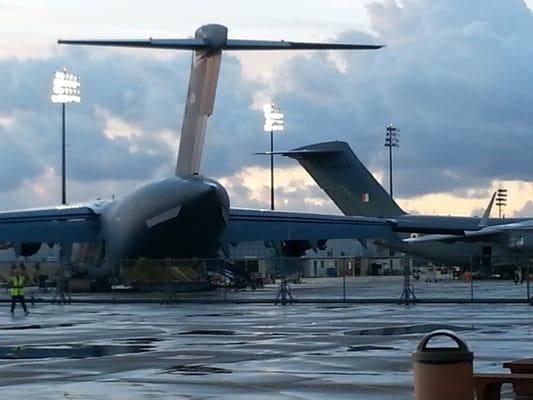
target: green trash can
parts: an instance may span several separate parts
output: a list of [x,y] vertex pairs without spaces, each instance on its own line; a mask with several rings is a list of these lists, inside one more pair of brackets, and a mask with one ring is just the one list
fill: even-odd
[[[422,339],[413,355],[413,371],[415,400],[474,400],[473,364],[473,355],[464,341],[453,332],[448,330],[436,330],[427,335]],[[452,340],[458,346],[448,347],[428,347],[429,343],[432,339],[446,337]]]

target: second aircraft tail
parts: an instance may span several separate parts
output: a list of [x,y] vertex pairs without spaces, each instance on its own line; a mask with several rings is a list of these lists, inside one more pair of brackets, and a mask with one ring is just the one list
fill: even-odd
[[280,153],[286,156],[296,159],[335,203],[345,215],[353,215],[373,217],[395,217],[405,213],[390,196],[359,159],[346,142],[332,141],[305,146],[289,151]]

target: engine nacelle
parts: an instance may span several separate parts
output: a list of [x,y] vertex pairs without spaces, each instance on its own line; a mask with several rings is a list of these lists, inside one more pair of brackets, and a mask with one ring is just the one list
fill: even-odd
[[42,245],[42,243],[35,243],[27,242],[25,243],[19,243],[14,246],[15,253],[17,257],[20,256],[27,257],[31,256],[35,254],[41,249]]
[[533,233],[522,232],[522,233],[514,235],[514,234],[509,237],[507,245],[511,250],[523,252],[533,252]]
[[304,255],[307,250],[314,248],[321,250],[325,249],[326,245],[326,240],[319,240],[313,243],[309,241],[305,240],[288,240],[283,243],[282,251],[283,255],[287,257],[300,257]]

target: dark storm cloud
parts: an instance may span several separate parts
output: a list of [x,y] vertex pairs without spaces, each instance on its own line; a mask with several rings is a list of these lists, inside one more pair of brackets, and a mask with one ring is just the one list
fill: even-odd
[[[70,177],[80,180],[121,179],[150,178],[176,150],[167,148],[154,137],[157,130],[171,127],[176,131],[178,115],[177,92],[184,89],[179,87],[177,76],[181,69],[186,70],[188,63],[178,58],[161,63],[155,60],[139,58],[132,62],[132,58],[122,54],[111,54],[107,57],[94,57],[85,48],[62,52],[55,60],[0,61],[0,85],[2,92],[0,103],[0,116],[14,121],[4,128],[3,138],[7,156],[2,159],[14,184],[22,179],[35,177],[47,167],[59,169],[61,116],[60,106],[50,103],[51,82],[54,71],[66,64],[69,69],[82,77],[82,103],[67,105],[68,172]],[[104,135],[105,119],[98,111],[103,109],[142,130],[146,135],[111,140]],[[8,161],[10,157],[25,165],[20,168]]]
[[262,111],[258,112],[251,109],[254,91],[264,86],[245,80],[242,76],[242,69],[240,63],[237,59],[226,54],[223,58],[218,85],[214,114],[209,122],[202,170],[209,176],[221,177],[229,175],[248,165],[260,164],[263,160],[259,157],[252,154],[256,152],[265,151],[267,138],[263,131],[263,118]]
[[70,176],[80,181],[94,181],[110,179],[120,180],[127,179],[148,179],[174,154],[174,149],[167,149],[163,143],[156,140],[147,133],[146,137],[135,137],[131,138],[119,137],[110,140],[100,132],[103,128],[102,124],[96,124],[87,116],[77,115],[70,121],[72,126],[69,144],[69,172]]
[[0,159],[2,163],[0,170],[0,192],[7,192],[17,187],[23,180],[27,180],[32,178],[39,172],[42,167],[38,161],[27,150],[24,139],[14,134],[8,129],[0,126],[0,137],[3,139],[0,147]]
[[298,115],[296,122],[281,140],[291,144],[304,137],[308,142],[338,138],[348,141],[364,161],[372,167],[384,171],[388,169],[388,157],[383,144],[386,124],[392,122],[401,128],[401,147],[395,150],[396,193],[402,197],[442,191],[460,191],[466,188],[486,186],[493,179],[516,179],[531,180],[533,163],[528,150],[533,146],[532,122],[530,108],[533,101],[533,71],[530,67],[533,51],[530,40],[533,35],[533,16],[521,1],[455,1],[437,2],[417,0],[405,0],[399,8],[393,0],[369,6],[372,27],[379,37],[373,38],[357,32],[347,32],[338,38],[343,41],[382,42],[388,46],[380,51],[343,54],[346,72],[341,74],[320,54],[313,55],[309,60],[297,59],[285,65],[282,79],[291,82],[293,90],[282,92],[280,101],[288,115]]
[[[171,165],[175,162],[177,148],[159,137],[163,130],[172,138],[178,139],[190,69],[190,57],[188,53],[170,57],[139,57],[137,53],[118,52],[108,49],[62,48],[54,59],[20,60],[12,59],[0,60],[0,116],[14,121],[9,127],[2,127],[10,136],[3,160],[8,170],[9,184],[5,187],[10,188],[23,178],[34,178],[48,167],[60,170],[61,121],[60,106],[50,103],[51,82],[54,72],[64,65],[81,77],[82,103],[67,105],[68,174],[72,178],[81,181],[148,179],[158,173],[167,175],[173,173]],[[259,129],[251,135],[250,126],[262,127],[262,115],[249,111],[255,86],[243,80],[239,62],[234,58],[225,56],[219,88],[221,100],[217,101],[217,116],[210,124],[204,169],[219,177],[233,173],[242,166],[241,158],[251,157],[258,134],[264,136]],[[119,136],[112,139],[106,136],[106,116],[119,119],[123,122]],[[235,153],[235,143],[243,150]]]
[[[202,170],[206,175],[218,178],[231,175],[248,166],[267,166],[268,160],[251,154],[268,149],[269,137],[262,130],[263,112],[252,109],[253,96],[259,91],[271,94],[284,110],[286,130],[276,136],[276,149],[285,149],[323,140],[347,140],[365,164],[375,170],[388,171],[388,156],[383,145],[386,124],[392,122],[401,128],[401,147],[395,151],[395,192],[401,197],[446,191],[464,196],[469,188],[477,188],[479,196],[486,197],[485,188],[494,179],[532,179],[533,161],[529,154],[533,144],[531,105],[533,101],[533,69],[529,66],[533,55],[533,16],[520,0],[498,1],[458,1],[403,0],[401,7],[389,0],[368,7],[374,36],[354,31],[342,33],[336,40],[345,42],[384,43],[387,47],[379,51],[338,52],[333,60],[327,53],[314,53],[285,62],[274,75],[274,82],[252,82],[244,78],[239,60],[225,53],[223,60],[214,114],[209,123]],[[124,51],[64,47],[50,59],[0,60],[0,117],[11,117],[15,122],[0,127],[4,140],[0,190],[7,190],[23,179],[33,179],[48,167],[59,168],[60,109],[49,101],[51,79],[55,70],[65,65],[82,78],[82,103],[68,107],[69,175],[79,181],[150,179],[175,163],[176,149],[158,138],[160,131],[179,132],[190,67],[190,56],[187,52],[165,57],[139,57],[138,50]],[[143,134],[111,139],[103,134],[106,127],[102,110]],[[294,160],[280,160],[276,164],[294,166]],[[249,195],[242,187],[236,197]],[[286,192],[287,199],[294,202],[291,192]]]

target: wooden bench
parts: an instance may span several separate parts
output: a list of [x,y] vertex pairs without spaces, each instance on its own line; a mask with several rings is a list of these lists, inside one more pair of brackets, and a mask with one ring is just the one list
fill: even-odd
[[[523,359],[505,362],[503,364],[503,368],[509,368],[512,374],[533,374],[533,358],[527,358]],[[533,396],[533,385],[526,385],[514,384],[513,387],[516,394],[520,395],[524,395]]]
[[474,375],[474,382],[476,393],[476,400],[500,400],[501,384],[507,383],[515,385],[518,384],[533,384],[533,374],[515,374],[493,373],[478,373]]

